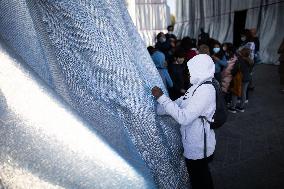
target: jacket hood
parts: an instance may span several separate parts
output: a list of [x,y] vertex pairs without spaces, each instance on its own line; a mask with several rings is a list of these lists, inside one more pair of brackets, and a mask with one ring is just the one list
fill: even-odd
[[161,52],[157,51],[153,53],[152,56],[151,56],[154,63],[156,67],[156,68],[160,68],[161,69],[166,67],[164,67],[165,59],[165,55]]
[[215,70],[215,66],[213,61],[211,57],[205,54],[200,54],[195,56],[187,62],[187,64],[190,74],[190,83],[194,85],[197,85],[202,83],[203,82],[210,80],[214,77]]

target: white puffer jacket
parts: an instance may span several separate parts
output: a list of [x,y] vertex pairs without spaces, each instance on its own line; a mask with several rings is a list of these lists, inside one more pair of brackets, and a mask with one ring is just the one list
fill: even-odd
[[[174,101],[173,101],[163,94],[157,101],[158,101],[157,113],[160,115],[164,115],[166,114],[171,116],[181,125],[180,132],[181,130],[182,139],[184,150],[184,155],[187,159],[191,159],[195,160],[204,158],[204,132],[202,120],[198,117],[202,115],[206,117],[211,122],[216,108],[216,93],[213,85],[209,84],[205,84],[198,86],[205,81],[211,81],[214,76],[215,68],[214,63],[210,56],[203,54],[196,56],[189,60],[187,64],[190,74],[190,81],[192,85],[188,90],[185,95]],[[214,130],[210,129],[209,123],[205,121],[204,125],[206,134],[207,152],[206,150],[207,157],[214,153],[216,143]],[[198,87],[198,88],[193,95],[193,91]]]

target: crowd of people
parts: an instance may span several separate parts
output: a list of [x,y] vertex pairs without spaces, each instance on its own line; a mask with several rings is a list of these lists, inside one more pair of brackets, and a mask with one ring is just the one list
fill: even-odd
[[[209,34],[205,32],[201,28],[201,33],[198,37],[198,40],[188,37],[178,40],[172,32],[174,27],[169,26],[167,35],[161,32],[157,36],[157,41],[154,48],[152,45],[147,48],[168,91],[169,97],[165,95],[161,89],[156,86],[152,88],[152,94],[157,100],[157,114],[162,115],[169,115],[179,123],[184,151],[185,160],[191,183],[192,189],[213,189],[213,183],[208,164],[213,158],[216,142],[215,133],[211,123],[216,123],[216,113],[220,113],[220,98],[222,98],[231,113],[244,112],[248,98],[248,87],[253,88],[252,81],[252,74],[255,63],[259,61],[259,41],[256,35],[255,29],[248,30],[244,30],[241,35],[241,44],[223,43],[222,45],[217,39],[210,38]],[[219,89],[217,93],[216,82]]]
[[190,71],[186,65],[187,62],[195,56],[199,54],[206,54],[210,56],[214,62],[215,66],[215,71],[214,75],[215,79],[219,81],[229,110],[231,113],[244,112],[247,102],[248,104],[249,91],[254,89],[252,78],[253,69],[255,64],[260,61],[259,56],[259,47],[260,45],[258,37],[256,35],[256,29],[244,30],[241,35],[241,44],[234,44],[225,42],[221,44],[218,40],[211,38],[201,27],[201,32],[197,40],[189,37],[185,37],[180,40],[172,33],[173,29],[173,26],[168,26],[168,33],[164,34],[162,31],[156,36],[157,41],[154,47],[150,46],[147,48],[159,72],[164,83],[168,90],[171,99],[175,100],[184,95],[191,85],[190,80]]

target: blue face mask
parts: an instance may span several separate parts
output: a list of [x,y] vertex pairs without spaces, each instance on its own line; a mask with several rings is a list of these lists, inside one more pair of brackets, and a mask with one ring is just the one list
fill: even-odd
[[215,54],[219,52],[220,50],[220,48],[213,48],[213,51]]

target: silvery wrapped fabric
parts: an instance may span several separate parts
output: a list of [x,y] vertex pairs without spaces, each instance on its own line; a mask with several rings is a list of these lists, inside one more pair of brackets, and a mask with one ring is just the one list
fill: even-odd
[[[186,188],[189,182],[182,155],[182,148],[180,140],[179,127],[171,118],[157,116],[155,112],[155,101],[151,95],[151,88],[157,84],[165,90],[160,77],[146,50],[142,41],[129,16],[123,0],[103,1],[99,0],[73,1],[62,1],[44,0],[38,1],[26,0],[6,0],[0,2],[0,28],[1,56],[9,58],[0,59],[6,64],[1,64],[0,79],[1,126],[0,139],[1,154],[0,159],[0,168],[6,171],[0,171],[0,186],[30,188],[149,188],[157,187],[162,188]],[[18,70],[10,80],[13,74],[9,70]],[[11,89],[7,86],[19,85]],[[22,78],[17,77],[24,74]]]
[[[14,54],[1,40],[0,51],[1,65],[0,84],[1,88],[0,93],[0,122],[1,126],[0,139],[0,188],[94,188],[152,188],[155,186],[151,175],[144,162],[140,159],[138,154],[133,145],[128,141],[127,147],[131,152],[129,160],[124,158],[111,148],[104,139],[100,137],[90,124],[85,121],[74,111],[44,82],[23,62],[20,57]],[[134,158],[136,162],[130,161]]]

